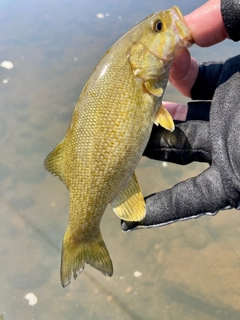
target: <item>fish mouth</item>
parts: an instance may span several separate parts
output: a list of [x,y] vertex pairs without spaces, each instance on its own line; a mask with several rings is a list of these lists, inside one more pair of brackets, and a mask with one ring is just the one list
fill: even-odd
[[172,20],[171,27],[172,32],[176,35],[175,42],[176,43],[172,49],[167,55],[165,51],[165,53],[159,57],[156,53],[152,52],[151,53],[158,57],[165,65],[166,69],[170,68],[170,64],[169,66],[167,65],[172,63],[171,62],[176,52],[186,48],[188,48],[194,44],[194,41],[191,32],[186,23],[183,15],[179,7],[178,6],[174,6],[170,8],[171,16]]
[[[167,10],[170,17],[171,23],[169,27],[170,31],[170,35],[172,38],[172,47],[171,43],[161,53],[153,48],[149,48],[143,41],[139,41],[146,50],[163,62],[164,66],[163,74],[171,68],[171,62],[177,51],[190,47],[194,42],[193,38],[192,38],[190,29],[188,28],[183,15],[179,7],[178,6],[174,6]],[[154,14],[148,16],[151,18]]]
[[179,44],[179,48],[186,48],[191,46],[194,42],[190,29],[187,26],[186,22],[182,13],[179,7],[178,6],[174,6],[171,8],[172,12],[173,21],[175,21],[173,28],[176,33],[182,33],[182,35],[180,36],[182,39]]
[[[172,29],[174,33],[178,35],[178,42],[175,48],[174,52],[170,53],[167,57],[161,57],[161,60],[166,64],[172,60],[175,55],[177,51],[181,51],[182,49],[186,49],[193,45],[194,43],[193,36],[192,38],[191,32],[186,23],[183,15],[179,7],[177,6],[173,6],[172,8],[171,6],[172,24]],[[170,65],[169,68],[171,67]]]
[[173,11],[175,11],[177,17],[184,22],[185,22],[184,17],[179,7],[175,5],[176,6],[172,6],[171,9]]

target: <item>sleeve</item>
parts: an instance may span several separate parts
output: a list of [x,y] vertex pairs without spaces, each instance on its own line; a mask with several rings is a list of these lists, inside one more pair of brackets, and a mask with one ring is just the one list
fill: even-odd
[[191,96],[193,100],[212,100],[214,94],[217,87],[228,80],[231,76],[240,71],[240,55],[230,58],[224,62],[210,62],[204,63],[199,65],[199,72],[196,81],[193,86],[191,90]]
[[240,4],[239,0],[221,0],[221,12],[226,30],[230,38],[234,41],[239,41],[240,39]]
[[199,70],[197,78],[191,90],[191,96],[193,100],[212,100],[214,93],[216,89],[219,78],[223,68],[224,64],[223,62],[207,62],[199,65]]

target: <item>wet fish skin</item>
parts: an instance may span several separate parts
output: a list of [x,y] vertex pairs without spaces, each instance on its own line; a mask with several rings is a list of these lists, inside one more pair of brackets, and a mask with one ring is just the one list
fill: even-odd
[[105,275],[111,276],[113,272],[112,262],[100,231],[100,222],[107,205],[111,203],[116,214],[123,219],[133,221],[141,221],[145,215],[145,202],[134,171],[142,155],[150,135],[153,123],[160,124],[170,130],[174,129],[173,121],[167,111],[161,104],[163,94],[167,84],[170,65],[176,51],[191,45],[191,36],[178,6],[170,9],[152,14],[133,28],[115,43],[104,55],[86,84],[75,107],[70,124],[64,139],[47,157],[44,164],[47,170],[64,182],[70,193],[70,206],[69,223],[63,239],[61,266],[61,281],[63,288],[70,283],[72,274],[75,279],[87,263],[99,270]]

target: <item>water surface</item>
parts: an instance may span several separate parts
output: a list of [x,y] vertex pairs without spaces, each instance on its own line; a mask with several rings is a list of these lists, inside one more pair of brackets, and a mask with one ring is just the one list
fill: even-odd
[[[99,272],[87,265],[83,273],[65,289],[60,286],[59,272],[61,243],[68,219],[69,194],[64,185],[44,170],[42,164],[45,157],[64,136],[75,104],[84,85],[100,58],[111,45],[132,26],[154,11],[165,9],[175,4],[179,5],[185,15],[204,2],[199,0],[192,2],[182,0],[176,1],[95,1],[78,0],[0,1],[0,63],[5,60],[13,62],[13,69],[0,68],[0,94],[1,98],[0,129],[1,156],[0,163],[0,254],[1,260],[0,319],[11,320],[19,319],[30,320],[55,319],[74,320],[78,319],[153,320],[202,319],[206,320],[223,319],[239,319],[240,315],[240,226],[239,213],[234,210],[223,212],[212,218],[206,217],[192,221],[183,222],[152,230],[144,230],[128,233],[121,232],[119,219],[115,216],[110,207],[106,210],[102,223],[102,232],[114,264],[114,274],[112,278],[103,277]],[[167,188],[184,179],[196,175],[208,166],[201,164],[193,164],[185,167],[153,161],[143,158],[136,171],[145,195]],[[214,47],[202,49],[194,47],[190,51],[199,61],[223,60],[238,53],[240,47],[229,40]],[[169,86],[164,99],[184,102],[188,101]],[[37,302],[30,298],[37,297]]]

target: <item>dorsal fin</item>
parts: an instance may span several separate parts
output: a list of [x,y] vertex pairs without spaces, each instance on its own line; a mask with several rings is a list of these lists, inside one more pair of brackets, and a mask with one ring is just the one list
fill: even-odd
[[44,162],[44,167],[52,174],[64,182],[63,165],[63,158],[64,144],[65,140],[62,140],[57,146],[51,153],[49,153]]

